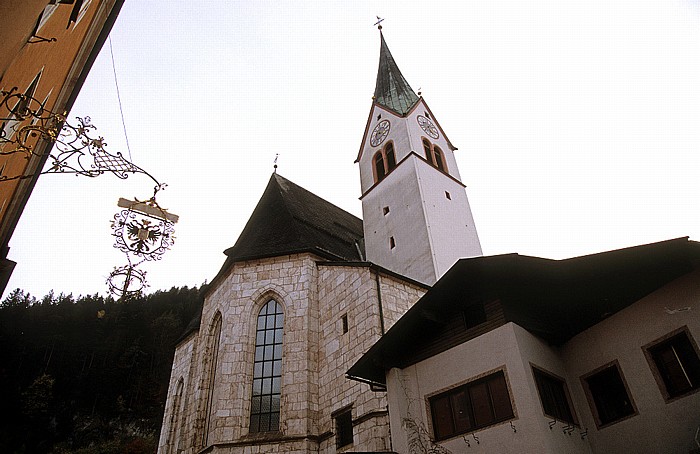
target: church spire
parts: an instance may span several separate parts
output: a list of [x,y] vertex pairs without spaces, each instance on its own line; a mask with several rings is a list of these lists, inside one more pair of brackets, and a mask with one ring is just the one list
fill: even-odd
[[381,44],[379,65],[374,96],[375,102],[380,105],[386,107],[403,116],[407,114],[411,108],[415,105],[419,98],[402,75],[389,50],[382,33],[380,32]]

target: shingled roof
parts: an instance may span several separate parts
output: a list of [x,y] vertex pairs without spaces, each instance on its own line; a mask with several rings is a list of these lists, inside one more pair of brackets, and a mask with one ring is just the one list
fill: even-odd
[[383,384],[385,370],[394,367],[405,367],[468,340],[467,332],[452,330],[454,324],[471,306],[498,299],[503,309],[504,323],[513,322],[553,345],[562,345],[573,337],[688,272],[700,268],[700,244],[684,238],[671,240],[563,260],[555,260],[511,254],[459,260],[348,372],[349,376],[360,380]]
[[323,258],[335,261],[348,261],[355,262],[364,260],[363,224],[360,219],[288,180],[274,172],[256,207],[234,246],[224,251],[227,256],[226,262],[212,284],[235,262],[307,252],[313,253]]

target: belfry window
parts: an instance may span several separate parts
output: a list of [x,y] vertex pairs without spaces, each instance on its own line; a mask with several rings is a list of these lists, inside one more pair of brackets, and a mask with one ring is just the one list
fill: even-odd
[[281,305],[274,300],[269,300],[261,309],[257,318],[256,341],[254,364],[253,387],[251,406],[250,433],[279,431],[281,388],[282,346],[284,314]]
[[387,143],[387,144],[384,149],[386,158],[387,166],[387,173],[392,171],[396,166],[396,160],[392,142]]
[[427,139],[423,139],[422,143],[423,143],[424,150],[427,161],[433,165],[434,165],[433,156],[431,151],[432,147],[430,143]]
[[386,172],[383,155],[381,151],[376,153],[374,158],[374,162],[376,181],[378,182],[382,180],[386,176]]
[[444,162],[442,151],[439,147],[435,146],[433,148],[434,164],[439,170],[444,171],[445,171],[445,167]]
[[375,179],[375,183],[382,181],[397,165],[393,142],[390,141],[381,149],[375,153],[373,160]]

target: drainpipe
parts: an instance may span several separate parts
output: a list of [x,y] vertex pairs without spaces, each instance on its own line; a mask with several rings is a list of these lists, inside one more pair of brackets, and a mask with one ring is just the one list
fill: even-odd
[[378,301],[379,316],[380,324],[380,330],[382,337],[385,333],[385,327],[383,309],[381,291],[380,283],[379,270],[374,268],[375,274],[375,278],[376,286]]

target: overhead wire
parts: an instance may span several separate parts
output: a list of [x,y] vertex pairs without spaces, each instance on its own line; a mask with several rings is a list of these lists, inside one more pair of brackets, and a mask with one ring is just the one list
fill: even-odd
[[120,93],[118,82],[112,43],[111,34],[108,37],[110,53],[115,84],[118,102],[123,128],[125,139],[130,161],[133,162],[130,146],[128,138],[124,115]]

